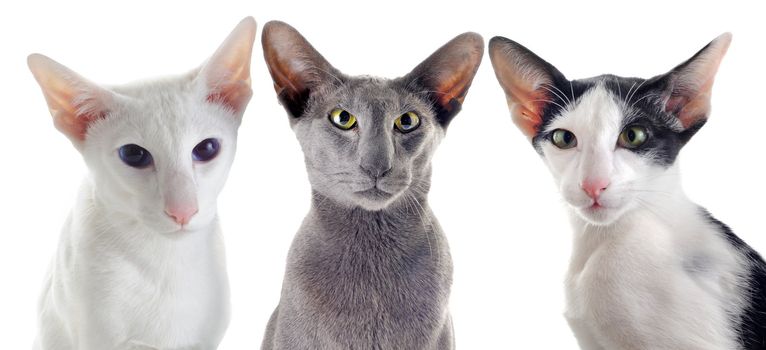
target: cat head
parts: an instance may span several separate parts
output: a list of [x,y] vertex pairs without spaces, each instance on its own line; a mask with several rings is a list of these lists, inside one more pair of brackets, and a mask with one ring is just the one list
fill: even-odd
[[691,58],[668,72],[650,79],[626,78],[609,75],[579,80],[569,80],[553,66],[516,42],[500,37],[493,38],[489,44],[490,57],[497,77],[506,94],[508,105],[515,123],[546,161],[564,198],[580,217],[593,224],[610,224],[632,209],[647,206],[679,189],[674,164],[680,150],[706,121],[710,112],[710,97],[715,74],[731,40],[731,35],[727,33],[715,39]]
[[154,232],[168,233],[194,230],[209,224],[216,217],[216,199],[223,186],[235,154],[237,131],[251,94],[249,68],[256,27],[254,20],[249,17],[241,22],[206,63],[192,72],[183,76],[116,87],[102,87],[91,82],[51,59],[39,54],[29,55],[28,64],[42,90],[57,129],[67,136],[82,155],[90,171],[96,197],[110,212],[112,222],[123,219],[126,225],[135,224]]
[[361,76],[347,76],[332,66],[293,27],[281,22],[269,22],[264,26],[262,39],[265,59],[272,77],[279,100],[286,110],[292,127],[301,145],[310,181],[314,191],[343,205],[371,210],[381,210],[394,202],[409,190],[427,192],[430,175],[430,159],[453,117],[458,113],[481,60],[483,52],[483,39],[476,33],[466,33],[456,37],[439,49],[405,76],[393,80]]

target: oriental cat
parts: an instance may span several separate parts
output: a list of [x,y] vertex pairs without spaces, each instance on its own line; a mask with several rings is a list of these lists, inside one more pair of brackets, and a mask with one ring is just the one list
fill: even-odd
[[81,154],[89,171],[70,216],[61,233],[59,246],[50,268],[39,303],[39,335],[34,348],[41,350],[216,349],[227,327],[229,318],[229,291],[223,243],[216,207],[217,196],[223,187],[235,154],[238,128],[251,95],[249,70],[256,27],[253,18],[245,18],[206,63],[185,75],[110,87],[97,85],[49,58],[38,54],[29,55],[29,66],[43,93],[56,126]]
[[262,40],[265,59],[273,80],[278,99],[285,108],[289,122],[302,148],[312,192],[311,207],[290,248],[280,302],[268,324],[262,349],[327,349],[394,349],[445,350],[454,348],[451,318],[447,308],[452,278],[452,264],[446,239],[428,204],[432,157],[451,121],[459,111],[482,58],[483,40],[478,34],[466,33],[451,40],[404,77],[393,79],[345,75],[331,65],[292,26],[279,22],[271,22],[264,26]]
[[567,310],[566,317],[582,349],[620,350],[635,349],[766,349],[766,265],[758,253],[742,241],[729,228],[687,197],[682,189],[677,158],[682,148],[705,123],[710,113],[710,102],[714,77],[731,41],[731,34],[723,34],[686,61],[668,72],[648,79],[604,75],[587,79],[569,80],[553,66],[516,42],[500,37],[491,39],[489,53],[497,77],[506,95],[513,120],[548,166],[567,205],[574,233],[573,251],[566,281]]

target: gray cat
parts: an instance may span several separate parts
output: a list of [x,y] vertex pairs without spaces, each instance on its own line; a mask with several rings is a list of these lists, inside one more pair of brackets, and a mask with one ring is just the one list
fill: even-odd
[[262,40],[265,58],[280,102],[288,112],[290,123],[302,147],[313,195],[311,208],[296,236],[290,249],[280,303],[269,322],[261,349],[454,349],[452,326],[447,306],[452,278],[452,264],[446,239],[428,205],[427,194],[430,187],[431,159],[451,120],[458,112],[482,58],[484,40],[476,33],[462,34],[443,46],[406,76],[391,80],[365,76],[355,77],[345,75],[333,67],[292,27],[282,22],[270,22],[264,27]]

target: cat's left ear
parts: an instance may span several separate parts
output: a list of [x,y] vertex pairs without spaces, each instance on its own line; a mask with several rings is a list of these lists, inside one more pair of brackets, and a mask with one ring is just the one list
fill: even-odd
[[684,129],[697,127],[706,121],[710,112],[710,103],[712,88],[716,72],[732,40],[732,33],[724,33],[715,39],[689,59],[664,75],[655,78],[657,87],[664,103],[665,111],[677,117]]
[[231,109],[238,115],[242,115],[252,95],[250,71],[251,56],[256,32],[256,21],[251,17],[247,17],[239,23],[211,57],[202,67],[198,75],[198,79],[203,79],[208,89],[208,101],[221,104]]
[[484,48],[483,38],[477,33],[467,32],[456,37],[440,48],[420,64],[411,72],[402,79],[411,89],[426,92],[433,104],[437,119],[442,126],[446,127],[452,119],[460,110],[464,99],[481,62]]

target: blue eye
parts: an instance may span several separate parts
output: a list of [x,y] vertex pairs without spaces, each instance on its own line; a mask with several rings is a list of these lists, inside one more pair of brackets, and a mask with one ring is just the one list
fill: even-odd
[[209,138],[204,140],[196,145],[192,151],[193,159],[196,161],[205,162],[210,160],[214,158],[219,154],[220,144],[218,140],[213,138]]
[[144,168],[152,164],[153,159],[150,153],[145,149],[140,146],[133,144],[128,144],[120,147],[118,152],[120,158],[123,162],[129,166],[136,168]]

